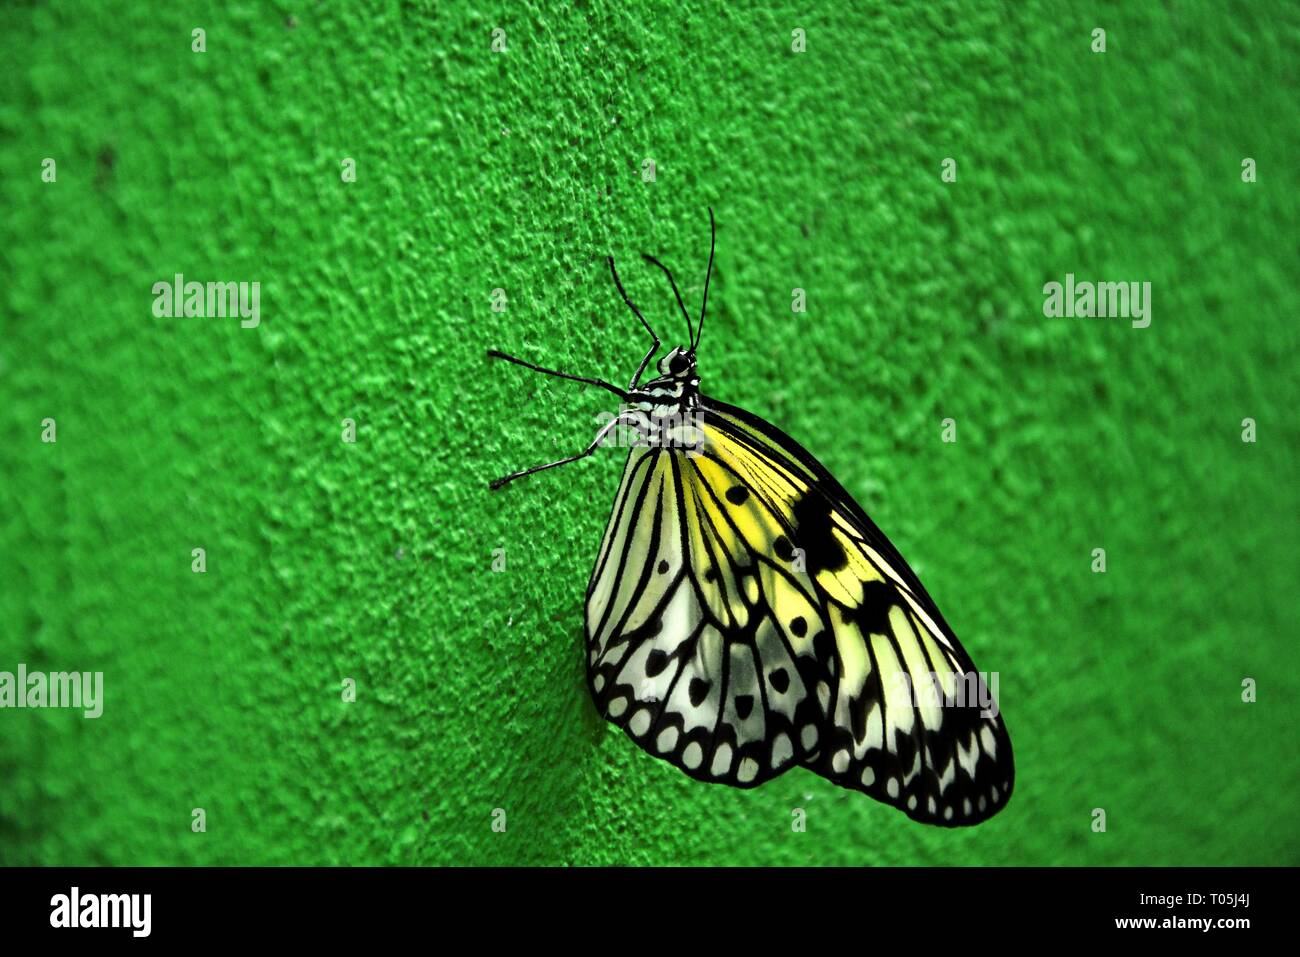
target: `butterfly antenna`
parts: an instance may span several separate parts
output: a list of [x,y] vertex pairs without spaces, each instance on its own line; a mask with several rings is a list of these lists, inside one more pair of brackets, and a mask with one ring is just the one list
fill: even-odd
[[702,329],[707,303],[707,299],[713,264],[716,241],[716,226],[712,209],[709,207],[711,234],[711,240],[710,253],[702,302],[699,322],[695,339],[691,342],[691,352],[694,352],[702,333]]
[[656,258],[646,253],[642,253],[643,258],[648,262],[656,266],[664,272],[668,279],[675,295],[680,310],[688,325],[688,342],[693,342],[695,338],[695,333],[693,325],[671,272]]
[[613,257],[607,256],[607,260],[615,285],[623,300],[640,321],[645,329],[658,344],[659,340],[652,327],[638,308],[629,298],[623,286],[616,270]]

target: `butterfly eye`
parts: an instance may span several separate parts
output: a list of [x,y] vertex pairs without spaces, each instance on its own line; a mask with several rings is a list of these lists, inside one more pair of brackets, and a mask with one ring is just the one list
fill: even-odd
[[669,372],[674,375],[679,374],[685,370],[689,364],[687,358],[679,350],[671,356],[669,363]]

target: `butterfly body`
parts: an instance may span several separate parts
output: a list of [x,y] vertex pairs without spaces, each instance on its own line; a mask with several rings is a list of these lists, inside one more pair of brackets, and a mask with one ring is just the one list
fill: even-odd
[[926,823],[951,826],[979,823],[1007,804],[1015,780],[1010,741],[988,686],[908,564],[844,488],[802,445],[756,415],[700,394],[693,336],[690,348],[675,348],[658,363],[659,377],[624,390],[599,382],[628,402],[617,420],[643,439],[631,449],[589,582],[584,609],[588,686],[598,711],[649,752],[700,780],[752,788],[799,764],[846,788],[862,791]]

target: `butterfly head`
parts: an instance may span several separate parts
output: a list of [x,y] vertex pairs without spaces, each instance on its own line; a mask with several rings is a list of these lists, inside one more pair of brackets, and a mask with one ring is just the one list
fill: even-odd
[[661,375],[668,378],[676,378],[689,379],[694,378],[696,367],[696,358],[693,350],[678,346],[658,361],[658,369]]

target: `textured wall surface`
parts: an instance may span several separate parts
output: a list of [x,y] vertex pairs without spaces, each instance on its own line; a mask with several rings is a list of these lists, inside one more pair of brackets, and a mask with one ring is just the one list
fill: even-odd
[[[0,11],[0,330],[0,669],[102,670],[107,702],[99,720],[54,710],[0,710],[0,864],[664,863],[668,864],[1300,864],[1295,722],[1297,534],[1297,81],[1300,17],[1289,4],[862,3],[859,13],[705,4],[661,8],[593,1],[555,4],[377,3],[364,15],[335,4],[8,3]],[[702,293],[709,204],[718,216],[718,254],[700,360],[705,391],[763,415],[797,438],[837,475],[912,562],[981,669],[995,671],[1019,769],[1014,801],[975,830],[936,830],[798,769],[752,792],[703,785],[645,754],[595,714],[583,681],[581,600],[622,464],[616,451],[488,494],[487,479],[585,446],[606,396],[484,360],[488,346],[617,380],[629,376],[645,344],[602,264],[618,254],[629,290],[656,323],[680,336],[669,289],[635,257],[644,248],[672,264],[691,303]],[[1043,317],[1042,285],[1070,272],[1082,279],[1152,282],[1152,323]],[[155,318],[151,286],[180,272],[190,279],[261,282],[261,326],[244,330],[236,317]],[[791,313],[792,288],[807,290],[808,312]],[[192,548],[207,549],[207,573],[191,572]],[[1092,549],[1107,549],[1107,573],[1091,572]],[[1258,183],[1242,182],[1242,158],[1258,162]],[[957,420],[957,443],[939,441],[945,417]],[[1258,702],[1241,702],[1244,677],[1258,681]],[[807,30],[807,53],[791,52],[792,29]],[[1258,421],[1258,442],[1241,441],[1243,418]],[[940,181],[943,158],[957,160],[957,182]],[[1106,809],[1108,832],[1092,833],[1093,808]],[[40,441],[45,417],[57,420],[57,443]],[[343,418],[357,422],[356,444],[340,441]]]

